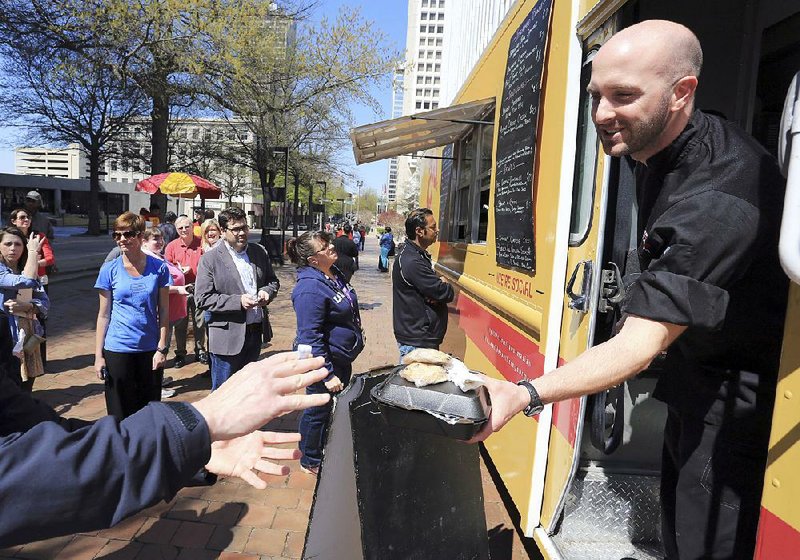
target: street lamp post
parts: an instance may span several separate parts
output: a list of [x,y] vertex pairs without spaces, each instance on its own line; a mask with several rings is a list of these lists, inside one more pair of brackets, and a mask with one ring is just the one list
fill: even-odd
[[327,197],[327,182],[323,180],[317,180],[316,183],[323,185],[323,196],[322,200],[323,206],[323,210],[322,215],[320,221],[320,230],[324,230],[324,222],[326,215],[327,209],[326,211]]
[[299,183],[299,172],[296,171],[294,177],[294,191],[293,210],[292,215],[293,233],[293,237],[297,238],[298,234],[298,201],[299,193],[298,195]]
[[280,230],[280,247],[278,251],[280,262],[283,263],[283,255],[285,244],[285,227],[286,205],[286,193],[288,189],[289,171],[289,146],[283,147],[273,147],[273,154],[280,153],[284,154],[284,195],[281,207],[282,208],[279,222]]

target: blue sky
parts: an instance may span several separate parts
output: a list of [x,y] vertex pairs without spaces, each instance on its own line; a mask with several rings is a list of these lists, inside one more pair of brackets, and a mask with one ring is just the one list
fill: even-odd
[[[407,0],[320,0],[320,4],[315,13],[315,17],[327,16],[333,20],[342,6],[347,9],[359,7],[363,17],[374,22],[376,29],[380,29],[387,37],[392,47],[401,53],[405,47],[405,40],[407,12]],[[373,189],[380,194],[387,178],[388,162],[384,161],[355,166],[351,150],[347,150],[341,159],[349,164],[353,172],[364,182],[364,186]],[[356,125],[364,124],[391,117],[391,90],[388,79],[382,88],[373,89],[373,96],[382,103],[383,113],[376,116],[371,109],[364,107],[353,107]],[[19,141],[14,130],[0,126],[0,173],[14,173],[14,147]],[[348,189],[355,192],[355,184],[347,184]]]

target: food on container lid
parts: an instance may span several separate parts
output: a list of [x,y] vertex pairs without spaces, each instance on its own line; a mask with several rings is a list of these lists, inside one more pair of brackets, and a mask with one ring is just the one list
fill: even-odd
[[404,356],[403,363],[406,364],[420,363],[437,365],[441,366],[445,366],[449,363],[450,359],[449,355],[437,350],[424,348],[417,348]]
[[400,370],[399,375],[408,381],[413,383],[418,387],[440,383],[448,380],[447,372],[443,366],[416,362],[408,365]]

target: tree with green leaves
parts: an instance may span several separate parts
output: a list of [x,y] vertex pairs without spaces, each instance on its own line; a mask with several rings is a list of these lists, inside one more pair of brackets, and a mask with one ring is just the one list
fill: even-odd
[[[349,141],[348,132],[352,122],[351,106],[357,102],[378,109],[379,103],[369,92],[369,87],[387,80],[401,57],[385,46],[387,40],[356,10],[342,10],[334,22],[324,19],[317,25],[305,24],[297,25],[295,20],[279,11],[263,22],[262,33],[252,36],[240,36],[233,33],[222,36],[221,43],[211,49],[220,56],[215,65],[220,71],[216,76],[206,73],[205,92],[216,110],[246,124],[257,140],[254,144],[242,143],[234,156],[237,161],[250,166],[259,177],[267,215],[274,191],[275,179],[282,167],[282,154],[276,154],[275,147],[288,147],[290,164],[294,174],[301,174],[301,184],[335,172],[335,152]],[[266,245],[268,232],[266,227],[261,239]]]

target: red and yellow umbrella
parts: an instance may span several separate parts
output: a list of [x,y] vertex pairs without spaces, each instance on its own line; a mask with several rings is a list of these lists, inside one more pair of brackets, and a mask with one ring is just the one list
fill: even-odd
[[137,191],[153,194],[159,193],[182,198],[193,198],[199,195],[203,199],[217,199],[221,197],[221,189],[209,181],[199,176],[178,172],[171,172],[151,176],[138,182],[135,187]]

